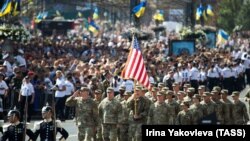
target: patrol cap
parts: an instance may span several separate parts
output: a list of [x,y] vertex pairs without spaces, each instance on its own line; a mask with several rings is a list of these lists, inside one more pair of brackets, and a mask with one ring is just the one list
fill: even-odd
[[136,85],[135,90],[142,90],[142,87],[141,86],[137,86]]
[[185,96],[185,92],[184,91],[180,91],[176,94],[179,95],[184,94]]
[[167,87],[163,87],[162,90],[166,92],[170,89]]
[[160,92],[157,92],[157,96],[160,96],[165,95],[162,91],[158,91]]
[[122,86],[119,87],[119,90],[121,90],[125,91],[126,89],[126,87],[122,85]]
[[89,89],[88,87],[82,87],[81,86],[80,91],[87,91],[88,93]]
[[197,88],[200,90],[201,89],[205,89],[205,86],[203,85],[201,85]]
[[188,101],[184,101],[179,105],[182,106],[189,106],[189,102]]
[[178,82],[174,82],[172,85],[172,86],[176,86],[180,84]]
[[174,92],[172,90],[168,90],[166,94],[169,95],[174,95]]
[[108,87],[107,89],[107,93],[112,92],[115,90],[111,87]]
[[153,87],[152,90],[152,92],[154,92],[158,91],[158,88],[157,87]]
[[189,92],[194,93],[195,91],[196,90],[192,87],[188,88],[187,92]]
[[158,87],[164,87],[164,83],[160,83],[162,82],[158,83]]
[[142,91],[147,92],[149,90],[147,88],[143,87],[142,86]]
[[200,99],[200,95],[198,94],[194,94],[192,98],[194,99],[197,98],[195,99]]
[[222,89],[218,86],[214,86],[212,90],[213,91],[215,91],[220,92],[221,90]]
[[50,106],[44,106],[42,109],[42,113],[48,112],[52,112],[52,107]]
[[101,94],[102,92],[102,91],[98,89],[94,91],[94,94]]
[[204,92],[202,96],[204,97],[205,96],[211,96],[210,92]]
[[221,92],[221,94],[225,94],[228,95],[228,90],[226,89],[222,89]]
[[183,87],[186,88],[192,86],[188,83],[185,83]]
[[126,96],[126,95],[131,96],[133,94],[131,92],[127,91],[123,94]]
[[232,97],[235,96],[239,96],[241,94],[237,91],[235,91],[232,93]]
[[19,118],[20,118],[20,112],[17,110],[10,110],[7,115],[9,117],[14,115]]

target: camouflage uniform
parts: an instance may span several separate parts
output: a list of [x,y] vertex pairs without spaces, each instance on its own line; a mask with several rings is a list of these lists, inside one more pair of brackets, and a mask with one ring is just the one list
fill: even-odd
[[[175,119],[176,121],[177,114],[178,114],[180,110],[179,108],[180,108],[178,103],[173,99],[171,100],[173,101],[169,101],[169,99],[168,99],[165,101],[169,108],[169,115],[170,115],[169,119],[170,117],[169,121],[169,125],[173,125],[176,123]],[[168,90],[167,95],[172,95],[173,97],[173,91],[169,91]]]
[[[232,112],[232,116],[234,123],[232,124],[241,125],[247,124],[248,120],[249,122],[249,117],[248,115],[246,106],[242,101],[238,100],[239,101],[233,101]],[[239,96],[239,92],[233,92],[232,96]]]
[[[102,141],[102,129],[100,119],[98,116],[98,124],[96,128],[96,140],[98,141]],[[101,100],[94,99],[94,100],[96,103],[98,107],[101,102]],[[101,94],[101,91],[97,91],[99,92],[95,91],[95,93]]]
[[143,97],[138,97],[140,98],[136,101],[137,103],[137,113],[140,118],[136,119],[134,119],[135,111],[135,101],[132,97],[130,98],[129,98],[127,103],[130,111],[129,118],[129,133],[128,131],[129,137],[129,141],[141,141],[141,134],[142,136],[141,129],[141,125],[146,123],[148,112],[150,106],[148,101]]
[[128,120],[129,116],[129,110],[127,106],[127,102],[128,101],[124,100],[121,102],[122,108],[122,114],[123,116],[121,120],[121,124],[119,130],[120,131],[119,134],[119,141],[128,141],[128,134],[129,124]]
[[[250,109],[250,91],[246,94],[245,99],[245,101],[248,102],[249,106],[248,104],[249,108]],[[250,110],[249,111],[250,114]]]
[[203,118],[203,112],[202,105],[201,104],[195,105],[197,104],[192,104],[190,107],[190,111],[192,114],[193,119],[192,117],[193,122],[192,120],[192,122],[194,125],[198,125],[200,120]]
[[106,141],[116,141],[117,139],[117,126],[121,123],[122,115],[122,107],[120,103],[116,100],[114,98],[111,100],[109,100],[106,96],[106,98],[102,100],[102,101],[99,105],[98,109],[99,111],[99,116],[101,120],[102,126],[102,132],[103,140]]
[[[169,113],[168,115],[170,109],[169,108],[167,104],[165,102],[161,103],[159,103],[158,101],[156,102],[150,106],[149,112],[148,115],[147,124],[159,124],[157,125],[163,124],[168,125],[169,123],[169,117],[170,119]],[[156,95],[160,95],[162,94],[158,94]]]
[[231,125],[233,123],[232,118],[232,107],[233,105],[231,101],[227,99],[228,100],[223,101],[225,100],[221,100],[221,101],[224,105],[224,124],[227,125]]
[[[179,112],[176,119],[176,125],[192,125],[192,120],[193,122],[192,118],[192,114],[190,110],[184,111],[186,110],[183,110]],[[189,102],[185,102],[181,103],[181,106],[185,106],[184,105],[188,106],[189,104]]]
[[78,128],[78,137],[79,141],[87,140],[88,141],[92,139],[94,135],[94,129],[97,127],[98,123],[98,113],[97,106],[96,102],[92,101],[94,100],[92,99],[83,100],[82,97],[75,97],[75,98],[72,96],[66,100],[66,105],[69,106],[76,106],[76,111],[79,112],[78,114],[78,119],[76,120]]

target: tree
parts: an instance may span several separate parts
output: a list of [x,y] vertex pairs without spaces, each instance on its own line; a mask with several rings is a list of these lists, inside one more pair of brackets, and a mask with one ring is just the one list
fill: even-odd
[[236,20],[236,22],[238,26],[242,26],[242,29],[245,30],[250,30],[250,19],[245,17],[248,17],[250,14],[250,7],[249,9],[250,5],[250,1],[247,1],[242,7]]
[[222,0],[218,3],[219,5],[219,15],[217,20],[218,26],[218,27],[223,29],[229,32],[233,32],[232,31],[235,27],[237,25],[236,20],[243,4],[244,2],[244,0]]

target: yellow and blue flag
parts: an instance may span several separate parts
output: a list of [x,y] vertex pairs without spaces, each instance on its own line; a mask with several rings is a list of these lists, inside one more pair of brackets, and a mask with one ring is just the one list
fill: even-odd
[[221,29],[218,31],[217,39],[218,37],[217,41],[218,39],[218,43],[223,43],[227,41],[229,37],[228,33],[225,31]]
[[208,15],[210,16],[214,16],[213,10],[211,5],[209,5],[211,4],[207,5],[207,10],[206,10]]
[[203,11],[203,7],[200,3],[200,6],[197,8],[196,13],[196,20],[200,20],[200,19],[202,16],[203,14],[204,16]]
[[0,17],[5,16],[5,15],[10,13],[12,9],[12,4],[11,0],[6,0],[6,1],[3,6],[0,12]]
[[157,11],[157,12],[153,17],[154,20],[163,21],[164,21],[164,17],[163,12],[164,14],[163,10],[161,10]]
[[22,0],[15,0],[14,5],[14,9],[12,14],[14,15],[12,16],[15,16],[19,14],[21,10],[21,2],[20,1]]
[[93,15],[93,20],[100,18],[99,17],[98,12],[98,8],[95,8]]
[[90,20],[88,27],[88,30],[95,34],[98,33],[99,29],[99,28],[94,21],[95,20]]
[[133,8],[132,12],[136,15],[137,19],[138,18],[144,15],[146,5],[146,1],[142,1],[140,4]]
[[35,23],[38,23],[41,22],[44,18],[45,20],[48,14],[48,12],[39,12],[39,13],[35,19]]

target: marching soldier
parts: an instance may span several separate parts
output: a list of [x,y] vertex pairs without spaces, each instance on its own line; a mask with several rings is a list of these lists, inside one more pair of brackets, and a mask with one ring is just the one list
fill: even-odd
[[128,134],[129,124],[128,120],[129,116],[129,110],[127,106],[127,101],[129,97],[130,97],[132,93],[130,92],[125,92],[124,95],[124,100],[121,102],[122,108],[123,117],[121,123],[119,130],[119,141],[128,141]]
[[165,92],[161,91],[157,93],[157,101],[151,105],[151,108],[150,106],[147,122],[147,124],[167,124],[165,125],[169,124],[169,112],[170,110],[168,106],[164,101],[164,98]]
[[44,106],[42,109],[42,115],[43,121],[35,123],[34,126],[34,135],[35,133],[34,140],[36,140],[40,134],[40,141],[55,141],[55,137],[58,131],[61,135],[62,135],[59,140],[62,141],[67,139],[69,135],[67,131],[63,128],[60,121],[59,120],[55,121],[56,127],[55,129],[55,126],[53,122],[52,115],[53,115],[52,110],[53,109],[49,106]]
[[183,110],[179,112],[176,119],[176,125],[192,125],[192,120],[193,122],[192,118],[192,114],[190,110],[189,109],[189,102],[183,102],[181,103],[182,109]]
[[212,91],[211,94],[212,94],[212,98],[211,98],[214,103],[216,107],[215,109],[216,115],[218,121],[217,121],[218,123],[216,124],[224,124],[224,118],[225,110],[225,106],[220,100],[220,98],[219,91]]
[[94,133],[98,124],[98,111],[96,102],[92,99],[90,98],[89,94],[89,90],[87,87],[83,87],[79,90],[78,90],[71,96],[66,100],[66,105],[69,106],[75,106],[78,113],[77,112],[78,117],[77,118],[78,134],[78,140],[81,141],[87,141],[91,140],[94,136]]
[[[33,140],[34,138],[34,134],[27,126],[20,122],[20,112],[16,110],[10,110],[8,113],[8,119],[10,123],[11,124],[6,127],[3,127],[3,135],[1,139],[1,141],[22,141],[24,138],[24,133],[26,133],[25,136],[28,135],[30,139],[28,140]],[[26,132],[23,131],[27,130],[26,131]]]
[[104,92],[102,97],[103,99],[107,96],[106,89],[110,86],[110,82],[109,77],[110,79],[110,75],[109,71],[107,71],[103,74],[104,78],[104,79],[101,83],[103,93]]
[[246,106],[243,102],[239,100],[239,95],[241,94],[237,91],[234,91],[232,94],[233,100],[232,115],[234,123],[232,124],[241,125],[246,125],[249,120],[249,116],[248,115]]
[[124,99],[124,95],[126,88],[125,86],[120,86],[119,91],[119,93],[116,97],[115,95],[115,99],[119,101],[120,102],[122,102]]
[[[215,110],[216,106],[211,100],[210,98],[211,96],[210,92],[204,92],[203,95],[203,100],[199,103],[202,105],[203,115],[204,113],[203,120],[205,117],[205,119],[210,116],[214,114],[215,114]],[[211,119],[211,121],[213,120],[215,119]],[[205,120],[201,121],[201,122],[205,122],[203,121]]]
[[170,125],[174,125],[176,123],[175,119],[176,121],[176,117],[179,111],[179,105],[173,98],[173,93],[174,95],[173,91],[169,90],[168,92],[167,90],[167,99],[165,101],[169,107],[170,111],[169,109],[170,120],[169,118],[169,123]]
[[200,122],[200,121],[203,117],[203,112],[202,105],[200,103],[201,98],[200,97],[198,94],[196,94],[193,96],[193,100],[192,98],[193,103],[190,107],[190,110],[192,114],[193,119],[192,117],[192,122],[194,125],[198,125]]
[[99,115],[102,125],[102,132],[103,140],[106,141],[116,141],[118,136],[117,135],[117,130],[120,126],[122,117],[122,105],[118,101],[114,99],[114,90],[112,87],[108,87],[107,90],[107,97],[102,100],[98,107]]
[[129,133],[128,131],[129,137],[129,141],[141,141],[141,128],[142,124],[145,124],[147,119],[148,111],[150,106],[147,100],[143,97],[141,93],[142,89],[140,86],[136,86],[134,93],[129,99],[127,103],[130,111],[129,120]]
[[232,116],[232,106],[233,106],[231,101],[227,98],[228,96],[228,90],[224,89],[222,90],[221,91],[221,102],[225,105],[224,108],[225,106],[224,110],[225,108],[224,113],[224,124],[227,125],[231,125],[233,123]]
[[[98,117],[99,122],[98,120],[98,126],[97,124],[95,136],[94,138],[96,138],[96,141],[102,141],[102,131],[101,127],[102,129],[100,120]],[[100,94],[102,94],[101,90],[95,90],[94,95],[94,101],[96,102],[97,106],[98,107],[102,100],[102,95]]]

